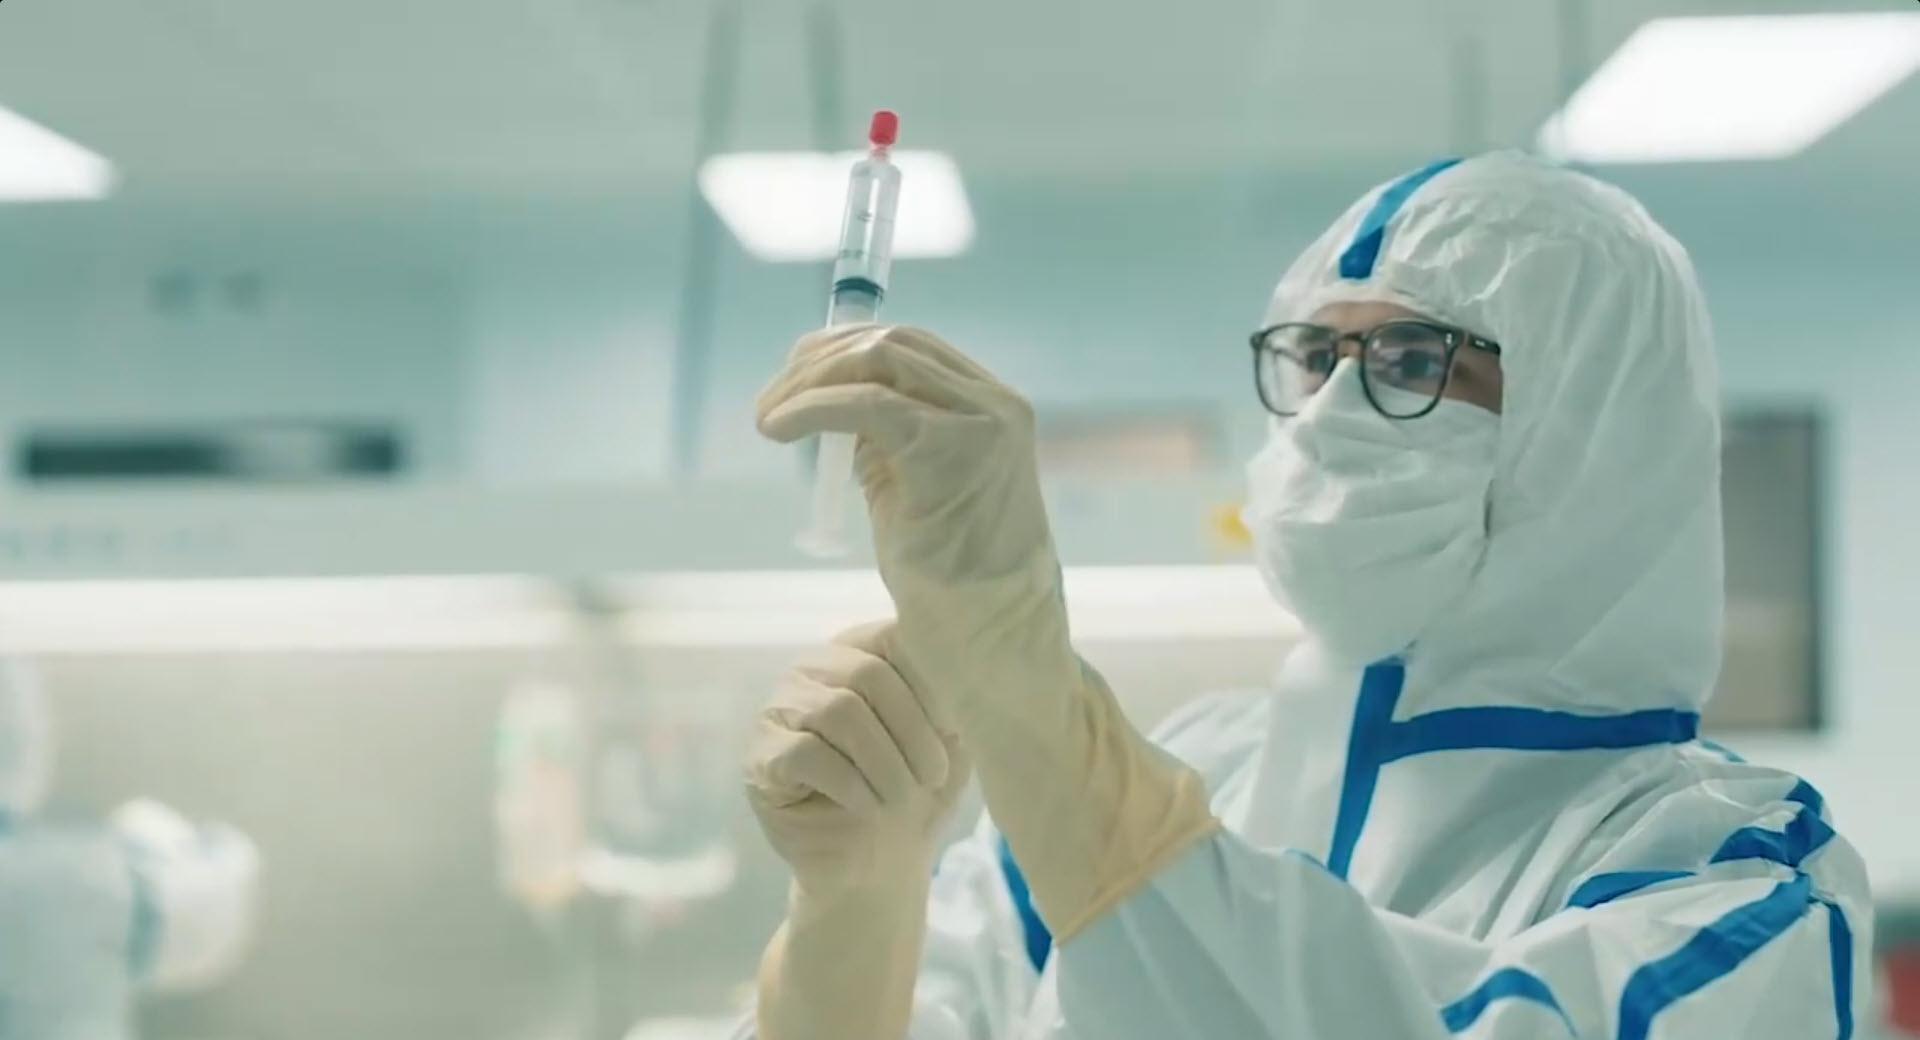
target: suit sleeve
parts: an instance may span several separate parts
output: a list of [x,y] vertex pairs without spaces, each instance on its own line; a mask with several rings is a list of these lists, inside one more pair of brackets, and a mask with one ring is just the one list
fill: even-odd
[[1728,860],[1697,870],[1606,874],[1578,886],[1565,909],[1517,935],[1492,943],[1471,940],[1369,905],[1357,891],[1304,855],[1259,851],[1224,833],[1196,847],[1147,887],[1057,951],[1061,1009],[1078,1034],[1123,1040],[1191,1036],[1343,1040],[1354,1037],[1491,1040],[1667,1040],[1710,1035],[1784,1039],[1849,1037],[1858,993],[1854,965],[1866,953],[1866,937],[1855,930],[1870,910],[1855,855],[1835,839],[1821,853],[1816,870],[1760,859]]

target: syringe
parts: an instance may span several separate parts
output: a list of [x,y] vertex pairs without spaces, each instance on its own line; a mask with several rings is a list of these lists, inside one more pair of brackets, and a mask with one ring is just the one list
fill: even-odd
[[[889,161],[889,151],[898,136],[898,116],[883,109],[873,114],[869,135],[870,153],[852,167],[839,247],[835,260],[827,326],[877,321],[888,278],[900,179],[899,169]],[[851,434],[827,433],[819,435],[808,526],[796,537],[796,546],[815,558],[838,558],[849,552],[844,536],[846,495],[853,476],[855,439]]]

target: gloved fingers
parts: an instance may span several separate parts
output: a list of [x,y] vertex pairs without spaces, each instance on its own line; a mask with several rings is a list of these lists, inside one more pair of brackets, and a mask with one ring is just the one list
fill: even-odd
[[957,367],[958,353],[928,334],[873,325],[864,334],[827,339],[817,350],[803,340],[803,351],[774,378],[756,400],[756,415],[763,419],[797,395],[822,387],[855,384],[876,384],[888,387],[903,395],[949,411],[974,412],[986,411],[994,400],[1011,392],[975,366]]
[[1003,385],[990,371],[932,332],[918,327],[901,325],[893,327],[886,338],[890,345],[914,356],[924,358],[948,370],[972,380],[998,387]]
[[883,341],[891,341],[894,346],[924,357],[958,375],[990,383],[998,382],[988,370],[931,332],[911,326],[872,323],[826,328],[803,335],[795,344],[788,357],[788,368],[809,364],[845,352],[869,348]]
[[767,715],[762,721],[746,771],[747,784],[763,803],[777,809],[794,806],[817,794],[858,817],[877,813],[881,802],[853,762],[817,734],[789,727],[782,721]]
[[761,434],[784,443],[825,432],[853,433],[890,454],[899,452],[930,427],[937,427],[953,417],[951,413],[873,382],[821,387],[803,391],[763,414],[758,424]]
[[948,757],[949,765],[948,774],[938,794],[943,804],[952,804],[951,799],[971,778],[973,769],[973,758],[964,746],[956,740],[949,746]]
[[875,322],[826,327],[806,332],[795,341],[785,360],[782,375],[842,352],[866,349],[891,333],[892,326]]
[[[917,785],[902,751],[859,689],[848,688],[854,677],[849,673],[861,663],[817,659],[812,674],[799,666],[783,680],[781,697],[762,716],[793,730],[814,734],[850,762],[882,805],[900,803],[913,795]],[[839,653],[858,654],[846,648],[829,647],[821,656]]]
[[[951,706],[925,692],[934,688],[934,683],[923,677],[916,679],[908,670],[893,662],[905,659],[898,648],[899,619],[894,619],[856,626],[834,637],[834,642],[852,646],[887,661],[911,693],[941,740],[950,762],[956,759],[957,725],[951,714]],[[865,466],[865,445],[861,445],[862,451],[856,457]]]
[[843,687],[831,690],[832,695],[818,709],[808,713],[801,725],[833,746],[852,762],[883,805],[899,804],[914,794],[918,785],[904,754],[862,691]]
[[762,419],[797,395],[818,387],[860,383],[878,383],[940,407],[956,403],[950,384],[960,381],[959,374],[924,359],[917,360],[889,342],[893,328],[877,324],[823,330],[801,338],[787,364],[777,373],[756,398],[755,415]]
[[884,657],[852,641],[867,638],[864,628],[839,636],[811,661],[801,663],[799,670],[831,685],[839,685],[856,692],[864,699],[899,751],[913,779],[925,789],[937,789],[946,782],[950,765],[946,746],[928,711],[912,688]]

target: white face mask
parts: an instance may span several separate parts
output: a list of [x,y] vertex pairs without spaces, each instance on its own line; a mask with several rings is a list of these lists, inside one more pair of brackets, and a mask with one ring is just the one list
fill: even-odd
[[1356,364],[1344,360],[1298,416],[1278,423],[1267,445],[1249,464],[1250,500],[1244,515],[1262,572],[1273,594],[1333,656],[1349,663],[1367,663],[1406,650],[1440,612],[1465,592],[1486,547],[1486,498],[1494,472],[1499,416],[1479,407],[1447,398],[1418,420],[1389,420],[1367,401]]

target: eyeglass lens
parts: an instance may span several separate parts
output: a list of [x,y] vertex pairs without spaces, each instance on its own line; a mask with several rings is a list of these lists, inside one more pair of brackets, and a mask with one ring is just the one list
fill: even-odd
[[[1444,330],[1416,322],[1390,322],[1369,331],[1361,351],[1363,383],[1374,406],[1389,417],[1409,418],[1429,410],[1442,392],[1449,363],[1449,336]],[[1268,330],[1256,360],[1260,395],[1267,408],[1281,415],[1296,415],[1310,398],[1331,376],[1340,358],[1343,338],[1338,331],[1318,325],[1292,324]]]

